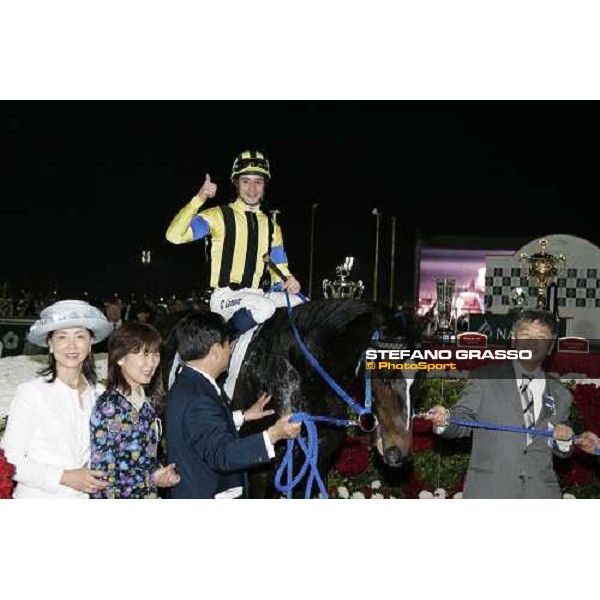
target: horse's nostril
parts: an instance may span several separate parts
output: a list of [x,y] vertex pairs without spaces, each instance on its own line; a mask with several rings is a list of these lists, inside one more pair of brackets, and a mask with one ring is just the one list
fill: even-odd
[[397,466],[401,464],[403,459],[402,453],[399,447],[395,446],[391,446],[393,447],[387,448],[384,452],[384,459],[385,463],[391,466]]

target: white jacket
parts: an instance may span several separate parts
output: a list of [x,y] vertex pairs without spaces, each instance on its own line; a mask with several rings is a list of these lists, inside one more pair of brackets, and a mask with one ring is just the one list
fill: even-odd
[[89,419],[95,401],[104,390],[102,385],[90,386],[83,395],[84,409],[80,410],[78,393],[58,379],[48,384],[42,376],[31,381],[19,385],[10,408],[6,429],[2,442],[6,457],[16,468],[15,480],[18,484],[14,493],[14,498],[30,498],[47,499],[70,498],[85,499],[89,496],[59,483],[64,470],[88,467],[90,456],[90,436]]

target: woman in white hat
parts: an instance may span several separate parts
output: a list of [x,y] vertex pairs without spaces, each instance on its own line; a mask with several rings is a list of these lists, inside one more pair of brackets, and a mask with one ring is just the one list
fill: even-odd
[[31,326],[28,339],[33,344],[49,348],[49,364],[36,379],[19,385],[12,404],[2,445],[8,460],[16,466],[14,498],[34,498],[45,499],[74,498],[87,499],[89,495],[108,486],[102,479],[103,473],[89,470],[90,452],[89,424],[92,407],[104,388],[97,383],[91,345],[103,341],[112,331],[112,327],[100,310],[81,300],[64,300],[51,305],[41,312],[40,319]]

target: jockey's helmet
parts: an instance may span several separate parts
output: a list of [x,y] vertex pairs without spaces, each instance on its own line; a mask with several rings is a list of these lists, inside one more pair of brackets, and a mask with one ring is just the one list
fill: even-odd
[[231,176],[231,181],[236,185],[239,176],[246,174],[249,175],[260,175],[264,177],[266,182],[269,181],[271,176],[269,162],[265,154],[259,151],[249,150],[245,150],[237,156],[233,164]]

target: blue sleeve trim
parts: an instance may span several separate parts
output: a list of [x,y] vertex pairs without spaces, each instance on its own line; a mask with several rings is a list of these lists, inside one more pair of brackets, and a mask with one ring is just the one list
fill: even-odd
[[270,256],[273,263],[280,264],[287,263],[288,259],[283,246],[278,246],[272,248]]
[[197,215],[191,220],[191,226],[193,233],[193,239],[196,240],[200,239],[206,236],[210,232],[210,228],[206,220],[201,217]]

